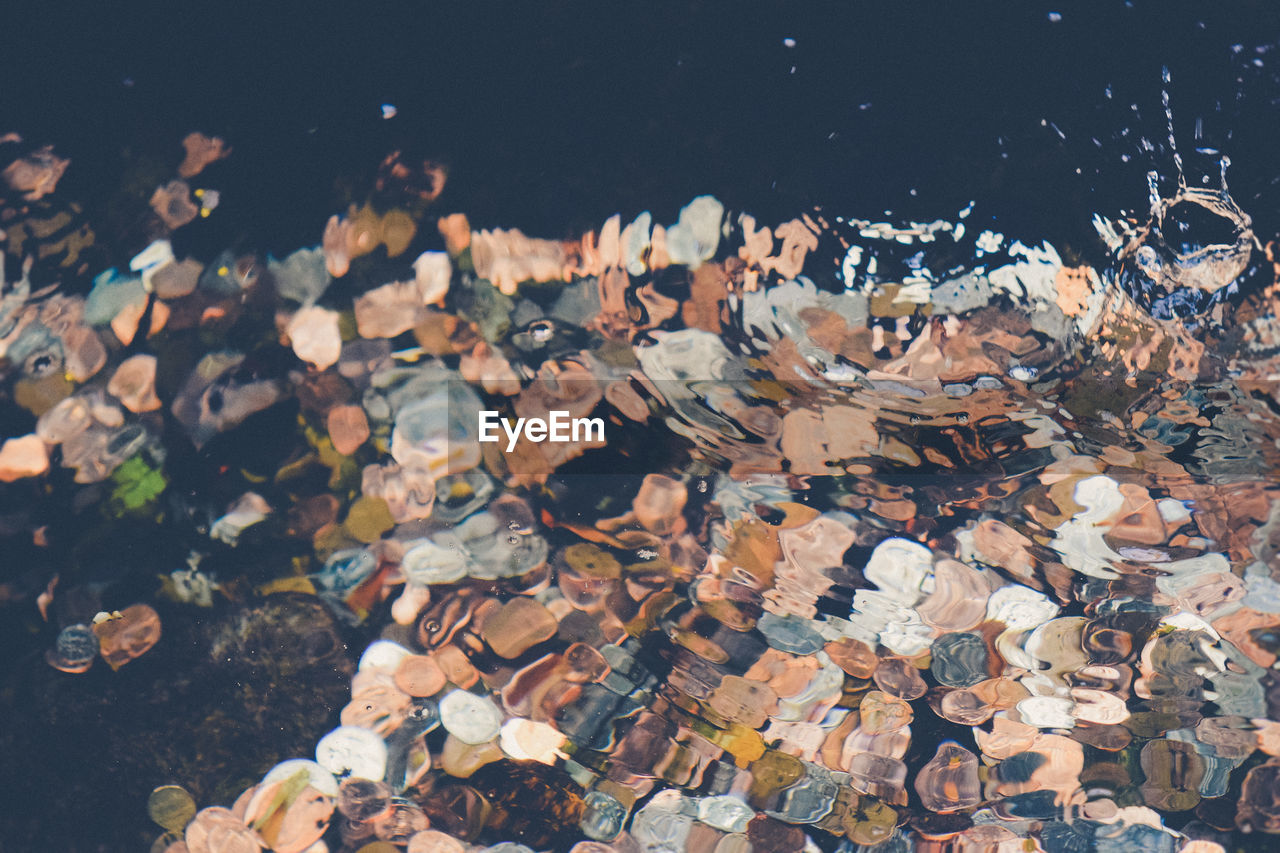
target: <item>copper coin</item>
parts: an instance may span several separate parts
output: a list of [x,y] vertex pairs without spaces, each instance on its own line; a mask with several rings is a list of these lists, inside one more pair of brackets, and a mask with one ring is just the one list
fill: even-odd
[[409,695],[415,697],[429,697],[439,692],[446,685],[446,677],[442,669],[431,655],[410,655],[402,659],[395,672],[394,679],[397,687]]

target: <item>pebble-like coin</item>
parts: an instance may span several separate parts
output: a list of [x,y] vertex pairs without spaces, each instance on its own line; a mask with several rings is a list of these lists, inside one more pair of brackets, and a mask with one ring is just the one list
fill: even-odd
[[439,709],[441,722],[445,729],[464,743],[474,745],[488,742],[498,735],[501,727],[502,717],[501,711],[490,699],[456,688],[440,701]]
[[151,819],[166,830],[181,832],[197,813],[196,804],[191,795],[184,788],[174,785],[167,785],[155,788],[148,799],[148,812]]
[[318,763],[336,776],[349,775],[377,781],[382,779],[386,772],[387,750],[385,742],[375,732],[355,726],[341,726],[328,733],[317,745],[316,754]]

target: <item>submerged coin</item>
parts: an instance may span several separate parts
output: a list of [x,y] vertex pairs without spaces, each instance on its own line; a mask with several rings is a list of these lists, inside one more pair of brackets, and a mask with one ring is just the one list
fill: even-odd
[[460,842],[452,837],[440,831],[428,829],[420,831],[410,837],[405,853],[466,853],[467,848]]
[[229,810],[219,807],[210,807],[199,811],[185,829],[185,840],[190,853],[259,853],[264,845],[259,835],[248,827]]
[[142,604],[134,604],[122,611],[119,615],[94,623],[93,630],[99,639],[101,657],[115,670],[149,651],[161,637],[161,625],[159,616],[152,607]]
[[447,731],[464,743],[475,745],[493,740],[500,733],[502,713],[491,700],[460,689],[455,689],[441,699],[439,705],[440,721]]
[[66,627],[60,633],[55,643],[55,647],[47,653],[46,660],[55,668],[68,673],[77,673],[87,671],[99,653],[99,639],[93,629],[86,625],[80,624]]
[[[353,776],[376,781],[382,780],[385,775],[388,757],[386,744],[376,733],[364,728],[343,725],[331,731],[318,742],[316,749],[316,763],[335,776]],[[337,797],[338,791],[335,783],[333,795]]]
[[175,832],[180,832],[196,814],[196,803],[190,794],[183,788],[173,785],[168,785],[155,788],[148,799],[148,813],[151,819],[165,829]]
[[338,785],[331,772],[316,762],[303,759],[291,759],[278,764],[269,771],[263,778],[263,783],[268,784],[276,782],[282,782],[294,778],[301,772],[305,772],[308,784],[327,796],[336,797],[338,793]]
[[391,787],[380,781],[373,781],[366,778],[352,776],[341,781],[336,807],[341,814],[356,823],[370,820],[384,813],[389,807],[392,794]]
[[446,685],[446,677],[442,669],[432,656],[424,655],[410,655],[403,658],[397,666],[395,673],[395,684],[411,697],[429,697],[439,692]]

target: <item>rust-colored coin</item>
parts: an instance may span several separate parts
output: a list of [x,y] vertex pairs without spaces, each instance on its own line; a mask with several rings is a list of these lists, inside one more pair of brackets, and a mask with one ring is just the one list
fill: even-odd
[[456,646],[450,644],[440,647],[435,653],[436,661],[441,668],[449,682],[464,689],[471,687],[479,680],[479,673],[464,653]]
[[446,685],[446,675],[434,658],[429,655],[410,655],[402,659],[396,670],[394,678],[397,687],[410,696],[417,697],[429,697],[439,692]]
[[258,834],[241,822],[230,810],[219,807],[210,807],[200,811],[186,828],[185,841],[191,853],[260,853],[263,845]]
[[[255,809],[255,803],[250,803],[249,812],[264,811],[264,821],[254,823],[274,853],[301,853],[321,838],[326,831],[334,809],[334,799],[307,785],[303,790],[279,806],[274,812],[270,812],[270,804]],[[269,792],[260,792],[259,796],[266,796]]]
[[346,726],[357,726],[373,730],[384,737],[402,723],[410,706],[410,697],[391,684],[372,683],[358,691],[340,713],[341,723]]
[[93,628],[99,639],[101,656],[114,670],[142,655],[158,642],[161,635],[160,618],[154,609],[144,604],[136,604],[127,608],[117,616],[112,616],[95,624]]
[[879,662],[874,650],[866,644],[854,639],[842,639],[838,641],[828,642],[825,646],[825,651],[834,663],[852,677],[860,679],[871,678]]
[[738,676],[728,675],[714,691],[708,703],[713,711],[728,720],[741,723],[751,728],[759,728],[767,722],[770,712],[777,709],[777,695],[768,685]]
[[554,615],[534,599],[522,596],[511,600],[485,622],[481,636],[499,656],[509,659],[516,658],[533,646],[556,635],[558,628],[558,623]]

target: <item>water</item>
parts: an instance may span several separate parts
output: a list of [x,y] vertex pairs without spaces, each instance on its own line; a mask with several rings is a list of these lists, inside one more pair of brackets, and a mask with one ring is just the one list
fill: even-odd
[[[431,94],[403,83],[373,51],[329,69],[329,41],[295,40],[304,72],[257,59],[212,65],[251,94],[240,108],[207,64],[160,80],[166,52],[152,45],[129,57],[67,33],[67,43],[115,62],[110,79],[69,76],[17,100],[71,105],[97,86],[102,126],[55,110],[48,125],[74,163],[46,199],[5,201],[5,228],[70,219],[26,244],[55,247],[25,277],[20,257],[6,257],[3,489],[6,605],[6,838],[18,849],[136,849],[168,831],[198,853],[218,834],[281,849],[358,849],[378,838],[430,849],[635,849],[896,849],[1036,843],[1045,849],[1261,849],[1274,828],[1277,471],[1275,208],[1264,98],[1275,96],[1263,41],[1255,10],[1201,21],[1117,9],[1088,26],[1059,10],[991,20],[943,17],[965,49],[883,18],[742,23],[752,50],[668,32],[652,54],[604,66],[569,20],[557,41],[510,37],[448,10],[438,24],[473,33],[415,54],[443,75],[480,44],[498,44],[476,89]],[[246,109],[230,154],[174,183],[128,128],[142,114],[172,142],[191,128],[165,97],[209,82],[208,108]],[[480,409],[514,418],[602,417],[605,440],[478,442]],[[1079,67],[1080,93],[1014,60],[1116,42],[1118,71]],[[215,21],[193,36],[209,57],[235,32],[253,41],[289,20]],[[535,95],[509,93],[516,65],[555,56]],[[488,116],[465,119],[476,93],[504,93]],[[558,90],[581,92],[595,105],[566,118]],[[147,209],[155,185],[169,193],[154,218],[110,215]],[[378,23],[347,27],[351,40],[382,44]],[[1179,35],[1169,42],[1132,37],[1159,21]],[[57,169],[56,154],[35,149],[32,168]],[[544,135],[551,125],[578,131],[567,144]]]

